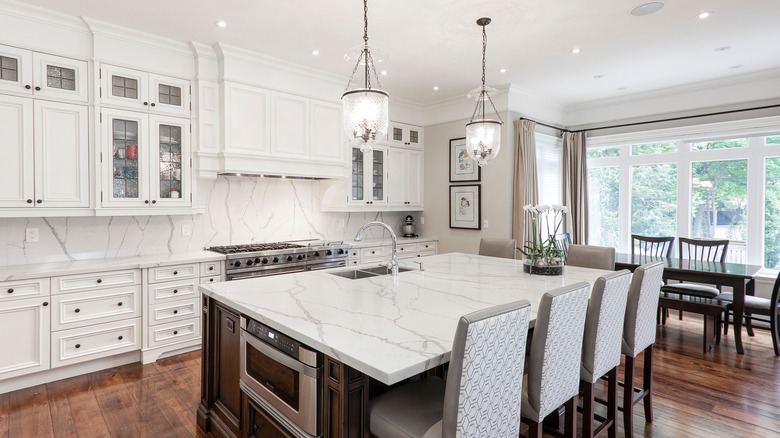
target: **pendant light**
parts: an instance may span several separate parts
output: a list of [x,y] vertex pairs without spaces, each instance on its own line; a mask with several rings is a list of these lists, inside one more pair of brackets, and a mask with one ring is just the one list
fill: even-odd
[[[364,0],[364,27],[363,44],[357,50],[357,61],[344,92],[342,96],[343,111],[342,116],[344,130],[349,142],[359,147],[364,154],[372,151],[372,145],[385,136],[388,128],[388,108],[389,94],[380,89],[381,85],[375,69],[375,61],[372,56],[368,42],[367,0]],[[356,72],[362,64],[364,68],[364,88],[348,89]],[[372,71],[376,80],[377,88],[372,88],[370,75]]]
[[[485,55],[487,40],[485,27],[492,22],[490,18],[480,18],[476,22],[482,29],[483,40],[482,61],[482,86],[474,92],[478,91],[477,103],[470,122],[466,124],[466,143],[472,157],[480,167],[487,165],[487,161],[496,157],[500,149],[500,134],[502,122],[488,92],[495,91],[485,86],[486,59]],[[489,102],[499,120],[487,119],[485,113],[487,101]]]

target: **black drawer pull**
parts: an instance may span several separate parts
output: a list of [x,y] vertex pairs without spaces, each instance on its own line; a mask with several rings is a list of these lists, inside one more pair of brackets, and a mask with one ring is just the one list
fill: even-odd
[[75,347],[77,349],[78,349],[82,346],[80,344],[76,344]]
[[103,280],[101,279],[97,279],[97,283],[100,283],[98,284],[102,283]]
[[13,294],[14,290],[13,288],[9,288],[7,291],[7,293],[11,294],[12,292]]
[[120,308],[123,304],[123,302],[118,302],[118,306],[120,306]]
[[178,271],[173,271],[173,275],[177,275],[178,273]]
[[214,269],[214,266],[209,266],[208,270],[210,270],[210,271]]
[[78,308],[76,308],[75,311],[75,313],[80,313],[80,309]]
[[177,314],[178,312],[178,310],[174,310],[173,313],[173,314]]
[[43,306],[45,307],[49,305],[49,302],[43,302]]
[[25,86],[24,88],[28,90],[30,90],[32,87],[29,85],[25,85]]
[[41,89],[41,87],[40,86],[36,86],[35,89],[36,91],[40,91]]
[[177,294],[178,292],[177,288],[176,290],[175,288],[173,291],[174,294]]
[[214,280],[214,278],[210,278],[209,281],[209,282],[213,282]]
[[178,334],[178,331],[174,331],[173,334],[176,335]]
[[121,336],[118,336],[118,340],[123,340],[123,336],[119,335]]

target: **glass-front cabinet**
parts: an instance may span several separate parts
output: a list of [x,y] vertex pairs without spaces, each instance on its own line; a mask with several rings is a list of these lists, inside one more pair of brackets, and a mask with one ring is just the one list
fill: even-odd
[[157,114],[165,114],[186,117],[190,117],[190,82],[185,79],[175,78],[106,64],[102,64],[100,68],[100,99],[101,105],[125,108]]
[[387,175],[386,171],[387,149],[383,147],[376,147],[370,152],[364,154],[357,146],[351,149],[351,194],[349,202],[356,205],[377,205],[386,204],[387,200]]
[[104,207],[136,207],[191,206],[190,185],[190,153],[189,149],[190,121],[173,117],[159,116],[129,111],[105,109],[101,115],[103,131],[103,143],[102,162],[104,170],[103,187],[101,193],[101,202]]
[[87,62],[83,61],[36,52],[9,46],[0,45],[0,91],[4,91],[28,95],[35,97],[80,102],[84,103],[88,101],[88,79]]

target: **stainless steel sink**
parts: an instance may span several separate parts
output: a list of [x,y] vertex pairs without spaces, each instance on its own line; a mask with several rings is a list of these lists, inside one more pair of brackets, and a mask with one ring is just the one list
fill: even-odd
[[[330,274],[353,280],[357,279],[374,277],[383,275],[387,275],[391,274],[391,270],[390,270],[384,266],[377,266],[379,267],[358,269],[347,271],[334,272],[330,272]],[[402,272],[412,270],[411,268],[399,267],[399,272]]]

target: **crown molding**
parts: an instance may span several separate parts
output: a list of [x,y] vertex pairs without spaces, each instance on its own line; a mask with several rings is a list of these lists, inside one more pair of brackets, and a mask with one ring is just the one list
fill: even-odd
[[92,34],[106,37],[134,44],[139,44],[167,52],[190,57],[194,55],[189,44],[181,41],[165,38],[155,35],[91,18],[83,16],[81,18],[87,25]]
[[12,0],[0,0],[1,7],[0,14],[3,14],[23,19],[74,31],[89,34],[89,30],[79,17],[62,13]]
[[203,58],[211,60],[218,60],[219,58],[213,46],[206,44],[194,41],[190,41],[188,44],[193,54],[198,58]]

